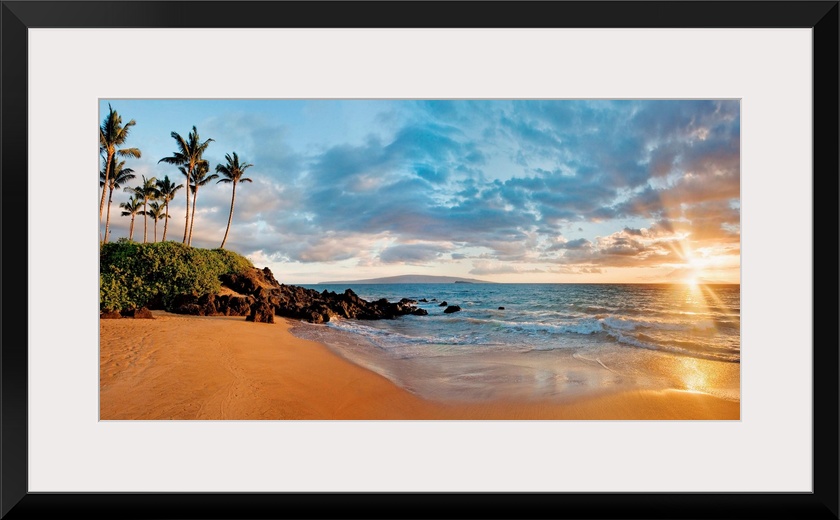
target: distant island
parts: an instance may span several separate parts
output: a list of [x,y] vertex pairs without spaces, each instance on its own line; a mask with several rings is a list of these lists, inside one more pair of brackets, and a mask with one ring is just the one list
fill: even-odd
[[320,282],[316,285],[358,284],[409,284],[432,283],[495,283],[483,280],[445,276],[421,275],[402,275],[396,276],[358,280],[348,280]]

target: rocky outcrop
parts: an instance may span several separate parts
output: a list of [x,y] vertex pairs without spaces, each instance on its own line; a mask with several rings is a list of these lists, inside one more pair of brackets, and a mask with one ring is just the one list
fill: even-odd
[[445,314],[447,314],[461,311],[461,310],[460,306],[455,305],[453,306],[448,306],[444,311]]
[[363,320],[390,319],[406,315],[428,315],[427,311],[416,307],[417,301],[404,298],[398,302],[390,302],[386,299],[369,302],[359,297],[350,288],[342,293],[315,290],[278,283],[268,268],[264,268],[237,275],[225,275],[220,278],[222,285],[230,291],[223,295],[181,295],[172,302],[169,311],[177,313],[204,316],[220,315],[247,316],[248,321],[272,323],[274,315],[307,321],[313,323],[324,323],[335,317]]
[[246,321],[249,321],[263,323],[274,323],[274,309],[267,301],[260,301],[251,308],[250,314],[246,317]]
[[149,309],[145,307],[141,307],[143,308],[135,309],[131,314],[134,319],[154,319],[154,317]]
[[123,318],[142,319],[155,319],[150,309],[146,307],[144,307],[137,309],[130,309],[119,311],[119,310],[107,312],[100,312],[100,319],[119,319]]

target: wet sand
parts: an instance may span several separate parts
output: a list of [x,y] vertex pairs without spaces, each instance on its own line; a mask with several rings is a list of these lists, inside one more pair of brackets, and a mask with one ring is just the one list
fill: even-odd
[[155,320],[100,320],[100,420],[110,420],[532,420],[570,419],[575,420],[682,420],[687,419],[736,420],[740,418],[740,402],[722,399],[705,393],[675,390],[632,390],[618,389],[593,396],[574,398],[560,402],[544,400],[492,400],[476,402],[454,402],[423,399],[403,389],[382,376],[336,355],[322,344],[293,336],[288,329],[296,323],[278,317],[275,324],[250,323],[242,317],[193,317],[154,311]]

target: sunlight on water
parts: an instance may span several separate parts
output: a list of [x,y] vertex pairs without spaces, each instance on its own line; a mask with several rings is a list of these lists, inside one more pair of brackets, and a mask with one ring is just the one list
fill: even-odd
[[679,375],[681,376],[683,383],[688,390],[703,391],[708,388],[708,378],[706,373],[699,365],[698,360],[691,358],[680,359],[682,365],[682,369]]
[[[302,327],[300,333],[328,344],[341,344],[339,353],[426,397],[466,399],[511,396],[553,398],[618,387],[641,388],[669,388],[708,393],[735,400],[740,398],[740,289],[739,285],[549,284],[396,284],[351,286],[358,295],[366,300],[411,298],[430,314],[377,321],[334,320],[325,326]],[[462,312],[443,314],[442,302],[461,306]],[[318,290],[344,292],[345,286],[312,286]]]

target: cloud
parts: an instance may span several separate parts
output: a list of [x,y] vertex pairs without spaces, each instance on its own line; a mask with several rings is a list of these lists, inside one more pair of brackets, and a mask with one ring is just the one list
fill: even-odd
[[578,238],[580,239],[571,240],[565,243],[560,246],[564,249],[573,249],[578,250],[591,248],[592,246],[591,242],[585,238]]
[[477,275],[517,274],[544,273],[546,270],[535,268],[531,268],[505,263],[478,260],[473,263],[474,267],[469,272],[470,274]]
[[415,265],[428,263],[441,258],[445,252],[448,252],[449,248],[434,244],[401,244],[385,248],[379,255],[379,260],[385,263],[402,263]]
[[[203,120],[200,131],[217,139],[207,151],[212,163],[222,162],[224,153],[235,150],[255,166],[248,172],[255,182],[237,187],[235,212],[228,244],[292,262],[341,262],[425,265],[480,256],[479,271],[504,269],[494,262],[508,263],[511,274],[543,264],[577,273],[595,273],[608,267],[643,267],[679,261],[678,241],[694,249],[712,244],[740,249],[740,107],[738,101],[644,100],[419,100],[365,104],[378,109],[363,119],[370,125],[349,137],[336,130],[323,139],[314,133],[304,142],[292,119],[276,119],[261,113],[234,111]],[[195,234],[200,243],[216,246],[226,226],[231,192],[229,184],[201,188]],[[172,167],[163,168],[144,158],[131,167],[147,174],[178,173]],[[324,102],[320,118],[340,117],[334,107],[350,107],[350,100]],[[183,221],[183,199],[173,201],[170,237]],[[120,219],[113,209],[111,221],[116,230],[127,235],[128,219]],[[569,241],[561,232],[576,229],[575,237]],[[115,194],[114,208],[127,197]],[[351,129],[355,120],[336,122]]]

